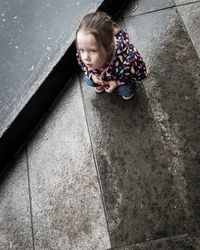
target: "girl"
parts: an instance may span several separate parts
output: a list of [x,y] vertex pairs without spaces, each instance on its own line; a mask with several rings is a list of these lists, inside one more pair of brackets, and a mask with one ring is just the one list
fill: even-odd
[[129,43],[129,37],[125,30],[120,28],[117,24],[113,22],[107,14],[103,12],[97,11],[97,12],[86,15],[80,24],[76,32],[76,38],[77,56],[78,62],[85,73],[85,80],[88,85],[95,87],[96,92],[100,93],[104,91],[108,93],[116,92],[126,100],[132,98],[136,91],[136,81],[139,81],[143,79],[147,76],[146,68],[142,58],[135,47]]

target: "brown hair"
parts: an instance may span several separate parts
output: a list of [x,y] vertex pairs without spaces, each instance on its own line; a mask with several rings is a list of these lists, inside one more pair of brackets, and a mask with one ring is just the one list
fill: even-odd
[[[106,62],[107,62],[112,52],[111,49],[111,45],[113,41],[115,30],[118,26],[119,29],[119,26],[110,19],[112,18],[105,13],[106,12],[96,11],[98,12],[91,13],[85,16],[81,22],[76,32],[76,38],[79,31],[82,31],[93,35],[96,40],[99,47],[99,54],[102,59]],[[77,40],[76,42],[76,47],[77,45]]]

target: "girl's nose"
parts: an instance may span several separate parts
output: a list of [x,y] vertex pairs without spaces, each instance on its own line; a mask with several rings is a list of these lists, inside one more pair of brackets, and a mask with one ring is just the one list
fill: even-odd
[[89,61],[90,61],[90,56],[88,52],[85,52],[84,55],[84,60]]

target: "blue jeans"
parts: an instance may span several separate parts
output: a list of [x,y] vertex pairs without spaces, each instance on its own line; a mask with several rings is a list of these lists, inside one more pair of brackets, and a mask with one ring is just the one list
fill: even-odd
[[[113,92],[117,93],[118,95],[127,97],[135,93],[136,93],[136,89],[137,89],[136,83],[134,84],[126,84],[118,86]],[[85,77],[85,80],[86,84],[92,87],[97,87],[100,86],[96,84],[91,80]]]

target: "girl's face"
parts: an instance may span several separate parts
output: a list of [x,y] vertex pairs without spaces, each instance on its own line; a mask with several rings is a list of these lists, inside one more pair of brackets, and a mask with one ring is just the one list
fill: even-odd
[[80,51],[80,55],[83,62],[89,70],[97,69],[104,66],[104,62],[101,58],[98,52],[98,46],[95,38],[92,34],[84,33],[83,31],[79,31],[77,34],[77,42],[78,50]]

